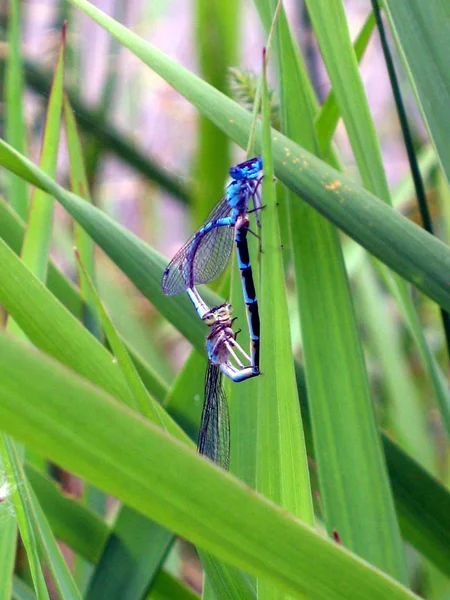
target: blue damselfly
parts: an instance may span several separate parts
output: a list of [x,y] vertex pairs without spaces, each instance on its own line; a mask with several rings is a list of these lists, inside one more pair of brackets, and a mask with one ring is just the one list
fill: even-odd
[[[233,242],[233,231],[240,219],[245,219],[250,212],[255,212],[258,228],[260,224],[258,212],[261,208],[261,200],[259,192],[261,180],[262,161],[261,157],[255,157],[233,167],[229,171],[232,181],[228,184],[225,195],[212,211],[202,226],[177,253],[165,270],[162,279],[162,290],[167,295],[175,295],[192,288],[196,285],[209,282],[217,278],[223,271],[228,263],[231,253]],[[248,206],[251,198],[253,205],[253,209],[249,211]]]

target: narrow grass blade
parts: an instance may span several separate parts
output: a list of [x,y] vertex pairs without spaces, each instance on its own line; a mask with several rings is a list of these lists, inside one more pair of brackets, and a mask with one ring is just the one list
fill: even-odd
[[[83,157],[75,117],[66,94],[63,100],[63,108],[70,164],[71,190],[79,196],[84,198],[88,202],[92,203],[90,195]],[[80,289],[83,300],[83,321],[88,330],[101,340],[101,327],[97,310],[89,285],[84,278],[80,277]],[[75,223],[74,234],[75,244],[78,249],[82,261],[87,271],[88,276],[95,282],[94,244],[92,240],[85,232],[78,223]]]
[[[325,154],[330,144],[337,125],[338,121],[341,116],[340,108],[337,102],[335,92],[332,88],[324,102],[315,120],[315,125],[317,136],[319,143],[319,150],[321,155]],[[358,62],[362,59],[368,44],[371,38],[375,24],[375,19],[372,11],[367,18],[353,46],[355,55]]]
[[[75,317],[80,317],[81,313],[81,301],[76,288],[74,284],[67,279],[58,269],[52,261],[49,261],[47,283],[49,288],[52,292],[66,307]],[[25,224],[4,200],[0,197],[0,236],[15,253],[19,255],[20,253],[25,233]]]
[[13,444],[5,434],[0,437],[0,450],[6,475],[12,486],[11,493],[14,505],[17,521],[21,536],[22,541],[25,547],[34,588],[38,600],[49,600],[49,596],[40,562],[34,529],[31,519],[30,510],[24,490],[17,487],[16,483],[22,486],[23,478],[20,472],[20,464],[21,460],[17,454]]
[[[111,355],[81,325],[48,291],[26,268],[23,264],[1,240],[0,243],[0,301],[34,344],[109,392],[129,405],[134,404],[126,381]],[[165,425],[169,430],[186,439],[180,430],[165,412],[161,411]]]
[[[11,0],[8,4],[9,9],[8,16],[8,56],[5,69],[5,138],[19,153],[25,153],[26,143],[26,133],[23,102],[24,92],[24,78],[21,45],[21,5],[20,0]],[[27,219],[28,211],[28,187],[25,181],[10,173],[8,179],[8,190],[7,194],[9,202],[22,219]]]
[[[222,559],[246,570],[256,576],[270,580],[293,597],[309,596],[318,600],[357,600],[374,597],[396,600],[416,597],[413,593],[335,544],[328,541],[287,513],[243,486],[232,477],[179,444],[166,434],[52,360],[10,339],[0,336],[0,374],[2,381],[0,392],[0,418],[5,429],[57,463],[102,488],[131,506]],[[30,376],[23,379],[23,372]]]
[[450,182],[450,152],[448,142],[450,135],[450,127],[448,117],[448,107],[450,96],[450,78],[447,61],[449,46],[447,25],[450,17],[450,6],[444,1],[437,1],[430,3],[424,3],[419,0],[413,0],[406,5],[390,0],[385,0],[384,5],[399,47],[400,54],[405,63],[407,73],[431,138],[434,144],[441,164],[448,182]]
[[[53,199],[39,188],[35,188],[32,195],[28,224],[21,254],[23,263],[41,280],[45,281],[47,276],[48,260],[51,237],[53,210]],[[65,25],[62,34],[62,39],[54,77],[48,107],[40,160],[40,166],[44,172],[55,177],[60,129],[63,91],[65,37]]]
[[134,400],[134,406],[143,416],[152,420],[156,423],[162,424],[160,409],[158,405],[150,396],[139,375],[138,371],[121,339],[107,313],[97,293],[93,282],[77,249],[75,252],[80,274],[84,286],[86,297],[90,298],[91,305],[95,310],[98,315],[112,350],[116,358],[126,380]]
[[[261,216],[263,253],[261,259],[261,366],[262,374],[259,383],[258,416],[257,488],[261,493],[300,518],[303,522],[313,525],[314,520],[306,452],[299,406],[291,348],[291,342],[285,285],[281,241],[278,222],[277,207],[271,152],[270,117],[266,74],[267,64],[264,52],[263,65],[263,84],[262,105],[263,127],[263,162],[264,166],[263,195],[265,210]],[[277,594],[269,584],[258,580],[258,598],[283,598],[284,594]]]

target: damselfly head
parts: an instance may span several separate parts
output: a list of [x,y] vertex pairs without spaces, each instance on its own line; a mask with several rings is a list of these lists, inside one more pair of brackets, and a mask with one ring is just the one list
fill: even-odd
[[227,303],[223,303],[223,304],[213,308],[204,315],[202,319],[209,327],[217,323],[227,324],[231,322],[232,306]]
[[262,157],[257,156],[230,168],[229,173],[233,180],[239,180],[256,179],[263,167]]

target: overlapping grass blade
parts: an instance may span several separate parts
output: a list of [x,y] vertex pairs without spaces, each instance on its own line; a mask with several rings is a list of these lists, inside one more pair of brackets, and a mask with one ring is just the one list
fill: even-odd
[[[263,125],[263,161],[264,167],[263,194],[265,209],[261,215],[263,252],[261,258],[261,290],[260,294],[261,336],[261,377],[259,381],[257,451],[257,490],[310,525],[314,525],[314,520],[307,459],[294,371],[285,284],[285,280],[271,152],[270,116],[267,87],[267,56],[264,52],[262,105]],[[270,585],[258,580],[258,598],[284,598],[284,594],[276,595]]]
[[[326,540],[279,508],[254,493],[156,428],[104,393],[44,355],[2,336],[0,340],[0,374],[2,381],[0,392],[0,417],[3,425],[9,433],[27,441],[31,446],[65,468],[93,483],[143,513],[223,559],[273,583],[294,597],[308,596],[320,600],[358,600],[369,597],[397,600],[416,597],[413,593],[333,543]],[[24,380],[22,372],[27,372],[29,376]]]
[[[64,276],[57,268],[51,260],[49,264],[47,283],[48,288],[59,301],[77,318],[81,318],[81,312],[82,302],[78,290],[71,281]],[[25,226],[9,206],[0,197],[0,236],[15,253],[19,254],[25,230]],[[131,355],[141,377],[150,393],[161,403],[164,399],[167,392],[167,387],[163,380],[155,370],[150,367],[134,349],[127,345],[128,351]]]

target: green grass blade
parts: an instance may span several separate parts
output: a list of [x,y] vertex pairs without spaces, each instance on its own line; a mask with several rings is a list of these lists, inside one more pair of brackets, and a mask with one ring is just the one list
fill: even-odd
[[[44,186],[84,228],[94,240],[127,275],[164,316],[175,325],[180,332],[195,346],[200,349],[204,349],[205,328],[198,318],[188,298],[184,296],[166,297],[161,290],[161,279],[167,260],[100,210],[59,186],[31,163],[27,163],[26,172],[36,184]],[[207,290],[202,295],[209,306],[216,306],[219,302],[219,298]],[[0,151],[7,147],[0,139]],[[14,158],[14,165],[19,165]],[[8,149],[9,157],[12,150]]]
[[449,51],[448,31],[447,27],[450,17],[450,8],[447,2],[441,0],[428,3],[412,0],[407,5],[390,0],[385,0],[384,6],[391,23],[394,34],[400,47],[400,54],[404,61],[409,78],[427,128],[436,150],[448,182],[450,181],[450,151],[448,143],[450,136],[450,126],[448,118],[448,108],[450,96],[450,77],[447,58]]
[[[74,284],[65,277],[57,268],[52,261],[49,261],[49,266],[47,282],[48,288],[59,301],[77,318],[81,318],[81,312],[82,302],[78,291]],[[15,253],[19,255],[25,229],[25,225],[12,210],[11,207],[0,198],[0,236]],[[129,353],[130,353],[142,379],[150,393],[162,404],[167,392],[167,386],[159,375],[142,358],[135,349],[127,345]]]
[[[0,503],[0,518],[2,525],[0,528],[0,574],[2,585],[0,588],[0,598],[3,600],[10,600],[11,596],[12,583],[15,561],[17,543],[17,527],[14,509],[10,496],[10,483],[6,475],[1,453],[0,451],[0,488],[3,499]],[[4,436],[2,434],[2,441]]]
[[382,292],[371,264],[366,264],[365,268],[361,269],[356,282],[359,302],[362,312],[363,324],[372,354],[377,357],[383,373],[382,388],[386,392],[388,420],[387,429],[395,431],[396,438],[412,457],[431,472],[435,472],[435,459],[423,407],[417,386],[410,368],[405,358],[400,337],[401,332],[385,303],[385,297]]
[[110,529],[103,520],[96,515],[93,511],[82,505],[80,501],[65,495],[49,477],[39,472],[29,464],[25,464],[25,473],[56,537],[65,543],[78,554],[93,563],[98,563]]
[[156,423],[162,424],[160,413],[160,409],[156,402],[150,397],[148,392],[139,375],[138,371],[131,358],[126,348],[109,317],[97,293],[93,282],[83,262],[80,254],[76,251],[76,257],[82,282],[83,282],[86,294],[90,299],[95,310],[98,315],[113,353],[115,356],[126,380],[134,400],[134,406],[143,416],[152,420]]
[[180,581],[176,579],[164,570],[160,570],[157,576],[150,592],[146,597],[146,600],[200,600],[199,596]]
[[359,73],[357,62],[350,38],[344,7],[341,1],[313,0],[307,0],[306,5],[316,34],[320,49],[347,132],[363,183],[367,189],[382,199],[388,201],[390,196],[386,177],[384,172],[379,145],[364,89]]
[[49,358],[5,337],[0,337],[0,418],[5,430],[23,440],[58,464],[102,488],[131,506],[222,559],[246,570],[254,575],[270,580],[293,597],[309,596],[321,600],[356,600],[373,597],[397,600],[416,597],[412,592],[310,529],[281,509],[263,499],[209,462],[183,447],[169,436]]
[[[389,190],[382,163],[379,145],[364,89],[357,65],[356,58],[351,44],[344,7],[340,1],[316,0],[309,0],[307,6],[321,50],[349,137],[362,180],[366,188],[380,198],[391,203]],[[381,273],[386,281],[390,285],[418,347],[424,367],[430,375],[435,391],[436,399],[447,431],[450,436],[450,398],[447,387],[439,376],[434,359],[427,345],[410,296],[410,291],[397,276],[391,281],[391,275],[382,268]]]
[[[92,203],[82,154],[81,145],[77,129],[75,117],[66,94],[63,100],[63,109],[70,165],[71,189],[77,195]],[[94,299],[88,284],[84,278],[80,277],[80,289],[83,300],[83,321],[88,329],[101,340],[101,327]],[[74,234],[75,244],[78,249],[82,261],[87,271],[89,277],[95,281],[94,243],[77,222],[75,223]]]
[[[0,450],[5,471],[12,486],[12,494],[18,526],[20,531],[21,538],[26,550],[34,588],[38,600],[49,600],[49,597],[46,584],[40,562],[38,551],[36,538],[25,490],[23,488],[23,478],[20,465],[21,459],[17,454],[13,444],[6,435],[2,435],[0,439]],[[16,487],[18,483],[21,487]]]
[[405,539],[422,553],[426,558],[434,563],[446,576],[450,577],[450,491],[435,479],[389,438],[386,434],[383,438],[383,443],[400,523]]
[[[26,133],[23,104],[24,88],[24,78],[21,48],[21,5],[19,0],[11,0],[8,4],[9,8],[8,37],[8,58],[6,62],[5,85],[5,136],[7,141],[17,150],[21,153],[25,153],[26,141]],[[14,209],[24,220],[28,217],[28,187],[22,179],[10,173],[8,180],[8,201]]]
[[[324,155],[330,144],[337,125],[338,121],[341,116],[340,108],[337,102],[335,92],[332,88],[324,102],[315,120],[315,125],[319,146],[320,154]],[[353,46],[356,59],[360,62],[370,41],[375,24],[375,19],[373,13],[370,13],[365,22]]]
[[[53,199],[39,188],[35,188],[32,195],[27,229],[23,244],[21,257],[25,265],[42,281],[46,281],[49,250],[50,246],[53,214]],[[65,26],[62,35],[62,40],[59,53],[48,106],[40,163],[42,170],[53,177],[55,177],[60,129],[63,91],[65,37]]]
[[[38,347],[75,371],[132,407],[134,403],[127,383],[111,354],[69,313],[27,269],[0,239],[0,301],[33,343]],[[187,439],[180,429],[162,409],[159,413],[169,431],[182,439]]]
[[[261,216],[263,252],[261,258],[261,364],[262,374],[259,383],[258,409],[257,486],[258,491],[297,516],[304,522],[313,525],[314,520],[307,459],[298,399],[293,360],[291,356],[291,342],[281,242],[271,152],[270,113],[267,88],[266,57],[264,52],[262,105],[263,127],[263,152],[264,176],[262,193],[265,208]],[[258,598],[283,598],[284,594],[277,594],[268,583],[258,580]]]
[[54,537],[45,515],[36,498],[29,486],[28,482],[24,479],[30,508],[33,521],[33,525],[36,535],[38,541],[40,554],[44,559],[47,567],[52,576],[52,579],[59,593],[64,600],[81,600],[81,595],[75,583],[71,573],[63,555]]

